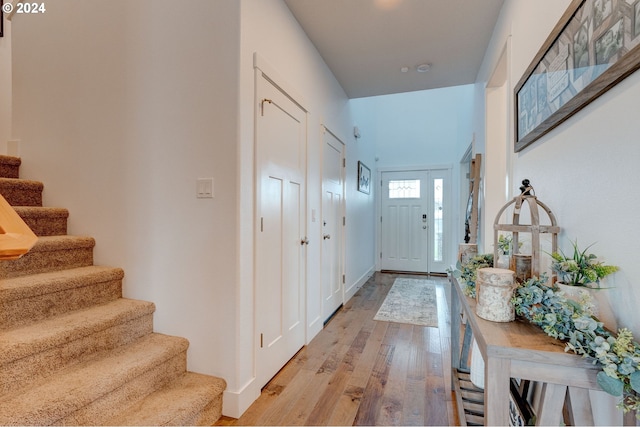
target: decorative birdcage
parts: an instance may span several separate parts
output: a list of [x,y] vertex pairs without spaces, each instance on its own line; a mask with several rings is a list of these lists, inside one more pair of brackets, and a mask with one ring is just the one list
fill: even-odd
[[[549,253],[557,252],[557,237],[560,230],[555,217],[551,210],[535,196],[535,192],[528,179],[524,179],[520,188],[521,193],[501,208],[496,216],[494,223],[494,266],[498,266],[499,252],[499,238],[502,232],[511,233],[511,256],[509,268],[514,271],[516,280],[522,282],[533,276],[538,277],[543,269],[541,262],[542,244],[541,235],[550,235],[550,248]],[[520,241],[524,234],[529,234],[531,239],[530,253],[520,253]],[[500,220],[504,212],[513,205],[513,209],[511,223],[501,223]],[[528,207],[530,224],[520,224],[523,209]],[[540,213],[545,212],[548,217],[548,224],[540,224]]]

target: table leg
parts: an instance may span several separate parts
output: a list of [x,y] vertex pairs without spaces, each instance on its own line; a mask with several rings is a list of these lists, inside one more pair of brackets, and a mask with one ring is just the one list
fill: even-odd
[[511,364],[509,359],[498,358],[487,356],[485,371],[485,391],[484,395],[485,403],[485,425],[494,426],[509,426],[509,414],[510,372]]
[[[457,283],[455,278],[450,274],[451,296],[451,302],[450,321],[451,329],[450,334],[451,340],[450,344],[451,360],[451,366],[453,370],[457,370],[460,366],[460,331],[461,325],[460,310],[460,306]],[[451,389],[455,388],[453,375],[451,375]]]
[[549,383],[545,383],[542,388],[541,402],[536,424],[541,426],[550,425],[558,425],[562,419],[562,412],[565,401],[565,397],[567,392],[567,386]]

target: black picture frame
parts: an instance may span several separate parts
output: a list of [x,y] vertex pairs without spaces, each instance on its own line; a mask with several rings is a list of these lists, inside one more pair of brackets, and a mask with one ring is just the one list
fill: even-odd
[[3,26],[4,22],[3,9],[3,0],[0,0],[0,37],[3,37]]
[[630,3],[626,0],[573,0],[515,87],[514,92],[514,151],[519,152],[549,132],[640,68],[640,0]]
[[366,194],[370,194],[371,180],[371,172],[369,168],[365,164],[358,160],[358,191]]

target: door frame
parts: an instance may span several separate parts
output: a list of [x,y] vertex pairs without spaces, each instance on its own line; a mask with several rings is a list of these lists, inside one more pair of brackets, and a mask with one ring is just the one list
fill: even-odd
[[[342,145],[341,154],[341,158],[342,164],[341,168],[342,190],[342,201],[340,210],[343,218],[343,226],[339,228],[340,232],[340,249],[341,253],[340,266],[341,271],[340,273],[343,278],[341,285],[341,294],[342,304],[346,303],[345,299],[346,289],[345,291],[346,264],[346,247],[345,243],[346,239],[345,231],[346,223],[346,151],[347,147],[343,140],[328,128],[324,125],[321,125],[322,133],[321,139],[323,154],[321,168],[321,192],[322,194],[320,219],[324,218],[324,168],[325,164],[324,151],[324,144],[326,144],[324,137],[325,132],[329,134]],[[322,260],[323,252],[321,249],[320,254],[321,258],[320,263],[320,270],[321,278],[320,278],[322,306],[321,311],[324,322],[324,308],[325,297],[322,293],[322,286],[325,272],[322,269],[323,264]]]
[[[448,190],[445,194],[447,198],[446,203],[447,208],[445,211],[444,223],[449,225],[446,235],[446,239],[450,241],[454,238],[452,218],[453,200],[452,174],[453,168],[453,164],[439,164],[435,165],[426,165],[390,167],[380,167],[377,169],[376,184],[381,190],[382,182],[382,174],[386,172],[411,172],[420,171],[447,170],[449,177],[449,181]],[[376,270],[380,272],[381,266],[381,260],[380,255],[382,248],[382,228],[380,218],[382,214],[382,191],[378,191],[376,193],[376,247],[375,260]],[[451,257],[451,251],[449,246],[444,251],[445,256]]]

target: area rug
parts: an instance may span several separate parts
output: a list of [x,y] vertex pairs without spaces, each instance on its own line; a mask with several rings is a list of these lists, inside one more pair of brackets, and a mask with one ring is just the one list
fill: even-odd
[[438,323],[436,292],[436,286],[434,281],[424,279],[397,278],[376,315],[374,320],[404,323],[422,326],[437,327]]

